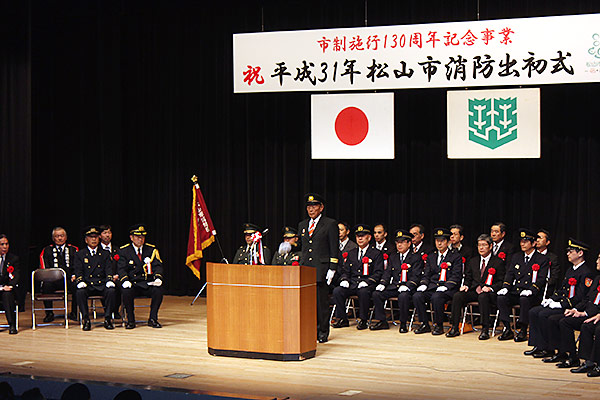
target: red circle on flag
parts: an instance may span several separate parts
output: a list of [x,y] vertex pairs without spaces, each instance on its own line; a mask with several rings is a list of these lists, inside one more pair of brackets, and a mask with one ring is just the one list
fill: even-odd
[[369,125],[367,117],[363,111],[355,107],[347,107],[338,114],[335,121],[335,128],[336,134],[340,141],[347,145],[353,146],[361,143],[367,136]]

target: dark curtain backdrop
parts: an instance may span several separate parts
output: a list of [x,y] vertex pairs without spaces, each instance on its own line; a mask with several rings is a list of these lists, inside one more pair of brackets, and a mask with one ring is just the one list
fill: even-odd
[[[508,224],[510,237],[518,227],[547,228],[553,233],[552,249],[564,259],[564,243],[570,235],[590,243],[595,253],[600,247],[599,211],[600,179],[598,120],[600,86],[596,84],[542,86],[542,159],[530,160],[447,160],[446,155],[446,89],[395,90],[396,160],[310,160],[310,93],[232,94],[232,33],[280,30],[365,26],[386,25],[470,20],[491,19],[600,12],[598,1],[480,1],[368,1],[314,1],[212,2],[187,0],[167,1],[40,1],[3,3],[2,46],[0,77],[2,226],[31,269],[37,265],[37,252],[50,241],[51,228],[60,224],[68,230],[70,241],[80,246],[84,225],[107,223],[113,225],[116,245],[128,242],[127,226],[144,221],[150,229],[149,242],[158,245],[166,265],[166,283],[169,294],[195,294],[202,285],[184,265],[191,205],[191,176],[196,173],[226,256],[230,259],[242,241],[241,224],[249,220],[272,230],[265,242],[275,251],[283,225],[295,226],[306,215],[301,197],[310,190],[325,195],[327,215],[352,223],[385,223],[392,229],[421,221],[429,234],[434,227],[459,223],[465,226],[468,243],[498,219]],[[221,259],[216,245],[208,249],[205,260],[214,261]]]

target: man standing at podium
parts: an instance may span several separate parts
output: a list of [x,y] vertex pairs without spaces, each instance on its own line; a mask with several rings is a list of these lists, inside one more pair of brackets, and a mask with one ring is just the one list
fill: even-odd
[[333,278],[337,267],[339,250],[338,243],[338,226],[336,221],[323,215],[324,201],[320,194],[310,193],[305,196],[307,213],[309,218],[299,223],[298,230],[300,235],[302,252],[300,261],[301,265],[316,267],[317,297],[317,335],[319,344],[327,342],[329,333],[329,319],[328,284]]

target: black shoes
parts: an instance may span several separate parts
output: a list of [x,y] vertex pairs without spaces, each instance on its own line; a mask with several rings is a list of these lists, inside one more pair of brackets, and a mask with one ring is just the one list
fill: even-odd
[[359,318],[356,329],[357,328],[359,330],[363,330],[368,328],[368,324],[366,320],[360,319]]
[[502,332],[500,336],[498,338],[499,341],[505,341],[510,340],[514,338],[514,333],[511,328],[505,327]]
[[422,323],[420,327],[415,330],[415,334],[421,334],[431,332],[431,328],[429,324],[430,323]]
[[600,366],[597,365],[591,370],[587,372],[587,376],[590,377],[596,377],[600,376]]
[[371,330],[385,330],[389,329],[389,324],[386,322],[388,321],[380,321],[374,324],[372,323],[369,328]]
[[490,339],[489,330],[487,329],[483,329],[480,334],[478,338],[480,340],[486,340]]
[[318,342],[321,343],[326,343],[328,340],[328,334],[322,333],[318,333]]
[[551,357],[543,359],[542,361],[545,363],[559,363],[567,360],[568,359],[568,355],[565,353],[559,353]]
[[522,328],[521,331],[520,329],[514,339],[515,342],[522,342],[527,340],[527,328]]
[[401,333],[407,333],[408,331],[406,323],[402,323],[401,321],[399,329],[400,334]]
[[110,330],[114,329],[114,326],[111,320],[112,319],[106,318],[104,322],[104,327],[105,329]]
[[157,319],[151,318],[148,321],[148,326],[152,327],[153,328],[162,328],[162,326],[158,321]]
[[52,312],[47,312],[43,320],[44,323],[49,323],[53,321],[54,319],[54,313]]
[[89,319],[84,319],[83,322],[83,331],[90,331],[91,329],[91,323]]
[[349,323],[348,319],[338,319],[338,320],[332,323],[331,325],[334,329],[335,328],[349,327]]
[[542,349],[538,350],[532,354],[533,358],[547,358],[552,357],[556,354],[555,353],[552,349],[552,351],[546,350],[540,350]]
[[572,368],[570,371],[572,373],[587,373],[593,370],[594,369],[594,365],[586,365],[584,362],[584,364],[576,368]]
[[136,327],[136,323],[134,322],[127,322],[125,325],[125,329],[134,329]]
[[446,337],[452,338],[450,337],[456,337],[460,335],[460,330],[456,327],[452,326],[452,328],[446,333]]
[[73,311],[68,314],[68,316],[69,320],[76,321],[78,321],[78,317],[76,312]]
[[433,326],[432,335],[440,335],[444,334],[443,326],[438,324],[434,324]]
[[578,367],[580,366],[580,362],[579,358],[575,357],[569,357],[568,359],[557,364],[555,365],[559,368],[571,368]]
[[540,350],[537,346],[534,346],[532,349],[524,351],[524,353],[523,354],[527,356],[532,356],[532,355]]
[[9,334],[17,334],[18,332],[15,325],[10,325],[9,330]]

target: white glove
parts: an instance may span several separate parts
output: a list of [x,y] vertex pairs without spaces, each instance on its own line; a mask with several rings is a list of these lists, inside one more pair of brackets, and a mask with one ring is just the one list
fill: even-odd
[[560,302],[554,301],[552,300],[549,304],[549,308],[554,309],[558,309],[562,308],[562,306]]
[[328,285],[330,285],[334,277],[336,271],[329,269],[326,274],[326,280]]
[[425,285],[420,285],[417,289],[418,292],[424,292],[427,288],[427,286]]
[[377,284],[376,291],[383,291],[385,289],[385,285],[381,284],[379,284],[378,286]]
[[445,286],[441,286],[437,288],[436,291],[439,292],[445,292],[448,288]]
[[402,287],[401,285],[398,291],[401,292],[409,291],[410,290],[406,285],[402,285]]
[[340,287],[349,288],[349,282],[345,280],[343,281],[341,281],[339,285]]
[[498,295],[506,295],[508,293],[508,289],[506,288],[502,288],[504,289],[500,289],[497,294]]
[[106,287],[109,288],[115,287],[115,286],[114,282],[110,281],[107,281],[106,283]]
[[124,289],[131,288],[132,286],[131,282],[130,281],[127,281],[123,282],[122,286]]
[[361,281],[358,285],[358,289],[366,287],[368,287],[368,283],[364,281]]
[[158,287],[162,285],[162,280],[158,278],[154,280],[153,285],[154,286]]
[[523,290],[522,292],[521,290],[520,296],[522,296],[527,297],[532,295],[532,291],[530,290]]
[[552,299],[548,298],[546,299],[544,299],[541,304],[543,307],[547,307],[552,301]]
[[77,284],[77,288],[80,289],[87,287],[87,284],[85,282],[81,282]]

